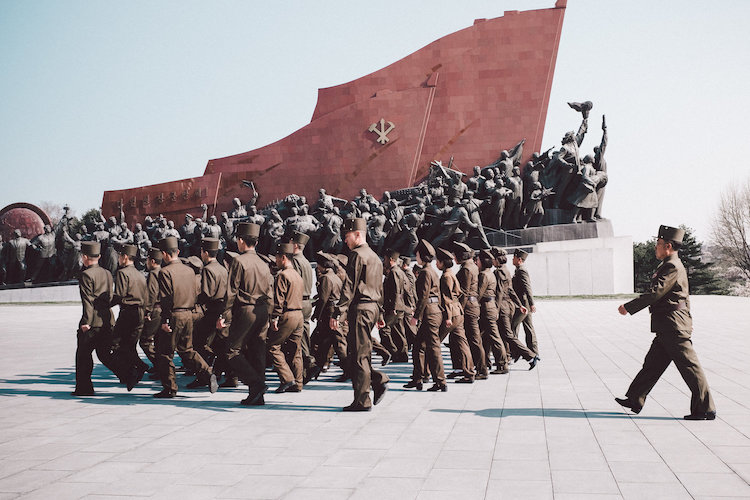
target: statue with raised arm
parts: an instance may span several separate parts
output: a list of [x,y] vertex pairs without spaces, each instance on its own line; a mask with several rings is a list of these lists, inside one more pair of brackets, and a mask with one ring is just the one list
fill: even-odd
[[30,245],[37,253],[36,260],[32,274],[31,280],[36,283],[41,283],[50,281],[53,276],[53,269],[55,262],[56,251],[55,236],[50,225],[46,224],[44,227],[44,232],[33,238]]
[[577,133],[570,131],[565,134],[562,140],[562,146],[552,159],[549,167],[552,171],[551,182],[555,192],[553,204],[554,208],[560,208],[560,206],[566,199],[568,189],[570,184],[576,177],[580,171],[581,167],[579,152],[579,148],[583,140],[588,128],[587,118],[584,117]]
[[602,218],[601,209],[605,192],[605,188],[608,180],[607,171],[607,163],[604,157],[604,155],[607,145],[607,129],[605,116],[602,114],[602,130],[603,132],[601,142],[599,146],[594,148],[594,160],[593,164],[594,168],[599,174],[599,181],[597,185],[596,190],[598,200],[598,204],[595,210],[594,216],[597,220]]

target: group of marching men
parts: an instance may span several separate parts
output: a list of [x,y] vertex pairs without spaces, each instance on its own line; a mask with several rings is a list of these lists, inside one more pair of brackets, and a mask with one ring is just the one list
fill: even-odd
[[[213,393],[220,387],[236,387],[241,382],[248,386],[248,396],[240,402],[251,407],[265,404],[267,365],[272,365],[280,380],[275,393],[298,392],[331,364],[334,352],[343,372],[337,382],[351,381],[355,400],[344,411],[368,411],[382,400],[388,388],[388,376],[372,367],[372,350],[381,355],[383,367],[391,362],[408,362],[410,349],[413,363],[412,379],[403,387],[421,390],[431,376],[434,383],[427,391],[447,391],[447,378],[465,384],[508,372],[509,362],[524,358],[532,370],[540,360],[530,313],[535,311],[528,274],[523,266],[527,253],[519,249],[513,254],[514,276],[506,269],[507,252],[498,248],[476,252],[463,243],[453,242],[436,249],[424,239],[416,247],[416,263],[394,251],[386,251],[383,260],[367,245],[367,222],[361,218],[346,219],[342,231],[349,255],[316,254],[316,271],[302,253],[309,237],[297,231],[276,247],[274,259],[255,252],[261,227],[253,223],[240,223],[237,228],[237,252],[228,252],[224,264],[218,263],[219,239],[203,237],[199,257],[180,258],[178,239],[170,235],[149,251],[146,276],[133,265],[138,249],[132,244],[123,245],[118,256],[119,267],[115,276],[98,265],[101,249],[99,241],[82,242],[83,271],[79,283],[83,311],[78,331],[75,396],[94,396],[92,351],[131,391],[149,371],[151,379],[160,380],[163,388],[154,398],[174,398],[178,390],[173,359],[176,350],[188,374],[196,376],[187,388],[207,387]],[[453,371],[446,376],[440,349],[447,335]],[[519,325],[524,324],[526,346],[515,335]],[[147,365],[136,352],[138,344],[153,366]],[[317,297],[311,297],[314,276],[317,273]],[[311,334],[310,320],[315,318],[317,326]],[[111,308],[120,306],[116,321]],[[380,340],[371,337],[378,327]]]

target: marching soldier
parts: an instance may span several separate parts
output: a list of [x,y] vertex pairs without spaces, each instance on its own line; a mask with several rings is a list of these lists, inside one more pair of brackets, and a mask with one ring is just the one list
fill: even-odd
[[[200,257],[203,264],[201,272],[200,287],[199,293],[195,302],[203,307],[203,313],[201,317],[196,323],[195,344],[203,359],[215,359],[215,353],[212,347],[217,331],[216,324],[219,317],[224,311],[227,291],[228,274],[226,268],[218,262],[216,258],[220,248],[220,242],[218,238],[204,238],[201,242],[201,253]],[[205,380],[196,379],[187,388],[195,388],[205,385]]]
[[439,334],[441,325],[443,321],[443,315],[440,308],[440,297],[439,278],[431,263],[435,256],[435,250],[427,240],[421,240],[416,249],[417,264],[421,267],[417,275],[415,288],[417,301],[412,322],[418,324],[418,330],[414,346],[412,358],[414,367],[411,381],[403,387],[422,390],[422,379],[425,372],[424,365],[426,361],[435,384],[427,390],[447,392],[446,378],[444,372]]
[[525,314],[528,310],[521,303],[512,286],[510,274],[506,267],[507,259],[507,252],[503,249],[492,248],[495,259],[495,275],[497,282],[497,299],[499,315],[498,320],[498,327],[500,335],[506,347],[506,353],[516,361],[521,357],[530,363],[529,370],[534,369],[539,360],[535,353],[520,342],[510,323],[516,309]]
[[408,345],[404,328],[404,315],[407,310],[404,301],[405,289],[407,285],[407,279],[399,265],[399,253],[392,250],[385,251],[384,263],[385,277],[383,285],[384,296],[383,301],[384,319],[385,323],[380,332],[383,345],[388,351],[393,361],[398,362],[408,362]]
[[306,374],[304,378],[305,383],[313,378],[317,378],[322,368],[316,365],[315,359],[312,355],[310,348],[310,320],[312,316],[312,308],[311,295],[314,282],[314,275],[311,264],[303,254],[305,246],[309,240],[309,236],[301,232],[295,231],[292,236],[292,242],[294,246],[293,258],[291,263],[294,270],[299,273],[303,280],[303,290],[302,305],[304,334],[302,338],[302,356]]
[[176,396],[178,387],[176,381],[173,359],[175,350],[179,353],[184,363],[202,380],[207,380],[210,392],[215,393],[219,386],[210,367],[200,355],[193,349],[193,326],[192,311],[195,305],[195,272],[180,261],[177,237],[170,236],[161,240],[159,246],[162,252],[163,265],[159,275],[159,284],[162,312],[162,323],[158,334],[162,337],[158,342],[158,368],[163,387],[161,392],[154,394],[155,398],[172,398]]
[[334,270],[337,265],[336,257],[323,252],[317,252],[317,260],[319,276],[317,288],[318,294],[314,316],[316,320],[320,338],[316,351],[316,366],[323,367],[327,362],[332,345],[338,357],[344,375],[348,380],[347,351],[347,345],[345,333],[330,329],[330,320],[334,306],[338,301],[343,283]]
[[440,303],[443,314],[443,320],[440,327],[439,338],[441,343],[446,336],[450,334],[449,344],[454,372],[460,372],[463,376],[455,381],[458,383],[473,383],[475,374],[473,370],[473,362],[469,346],[464,329],[464,314],[460,303],[461,287],[452,269],[455,257],[448,251],[439,247],[436,251],[436,265],[442,272],[440,279]]
[[153,364],[148,373],[156,374],[156,356],[155,339],[156,333],[161,324],[161,307],[159,301],[159,293],[158,276],[161,269],[162,255],[161,251],[157,248],[149,248],[148,257],[146,263],[148,274],[146,281],[147,291],[147,296],[144,306],[144,324],[139,343],[141,348],[149,360]]
[[487,379],[488,373],[486,358],[479,324],[480,308],[478,300],[478,279],[479,271],[473,259],[474,251],[466,244],[458,242],[454,244],[457,250],[456,257],[461,266],[456,275],[461,289],[461,305],[464,311],[464,329],[470,349],[476,381]]
[[411,349],[415,339],[417,330],[412,321],[416,300],[415,288],[416,282],[416,277],[410,266],[411,262],[411,258],[403,255],[400,259],[400,266],[406,278],[404,293],[404,302],[406,310],[404,315],[403,326],[407,342],[407,350]]
[[92,352],[95,350],[100,361],[117,376],[122,379],[111,351],[111,332],[113,324],[113,318],[110,305],[112,297],[112,286],[113,282],[111,273],[98,265],[100,254],[100,242],[85,241],[81,246],[83,264],[84,268],[79,281],[79,287],[83,310],[77,333],[76,366],[76,385],[72,396],[91,396],[95,395],[91,377],[93,366]]
[[656,258],[661,261],[652,277],[649,291],[620,306],[618,310],[623,315],[634,314],[648,306],[651,313],[651,330],[656,335],[644,360],[643,366],[632,382],[626,393],[626,398],[615,398],[616,402],[637,414],[641,411],[648,394],[672,361],[691,391],[690,414],[684,416],[684,420],[715,420],[716,411],[705,375],[692,345],[691,337],[692,327],[687,273],[678,255],[685,233],[683,229],[660,225],[655,251]]
[[303,278],[292,267],[295,246],[291,243],[283,243],[278,246],[276,253],[276,264],[279,269],[274,281],[273,295],[274,301],[269,327],[268,343],[273,365],[279,376],[280,384],[275,393],[292,392],[300,392],[303,387],[302,337],[304,333],[302,306],[304,285]]
[[516,268],[512,281],[513,288],[517,295],[521,303],[528,311],[522,312],[520,308],[516,309],[513,318],[511,326],[517,337],[519,324],[523,324],[523,328],[525,332],[526,345],[535,355],[538,359],[538,348],[536,336],[532,321],[531,314],[536,312],[536,308],[534,304],[529,275],[524,266],[528,253],[520,249],[515,249],[513,259],[513,264]]
[[[344,313],[349,326],[348,347],[349,367],[351,371],[354,400],[349,406],[343,408],[344,411],[370,411],[372,404],[378,404],[384,397],[389,379],[386,374],[372,368],[371,359],[372,343],[371,332],[379,318],[382,301],[382,264],[379,258],[366,243],[366,222],[363,218],[346,219],[343,228],[346,246],[351,250],[347,267],[347,279],[343,286],[340,298],[334,309],[330,324],[331,329],[338,330]],[[370,399],[370,386],[373,390],[373,399]]]
[[232,261],[229,272],[226,303],[224,313],[217,322],[217,328],[228,328],[228,349],[226,353],[227,362],[239,379],[248,386],[249,394],[240,404],[251,406],[264,405],[264,394],[267,389],[265,382],[266,345],[271,305],[273,279],[268,264],[260,258],[255,249],[260,235],[260,225],[253,223],[238,223],[236,231],[236,236],[239,253]]
[[477,262],[479,271],[478,280],[478,294],[480,305],[480,318],[479,322],[487,360],[487,365],[491,367],[490,352],[495,356],[496,369],[491,374],[508,374],[507,361],[507,354],[497,326],[498,314],[496,298],[497,282],[492,270],[493,256],[489,251],[484,249],[479,252]]
[[118,340],[119,347],[116,354],[121,366],[120,370],[126,377],[126,384],[129,392],[139,382],[148,367],[139,357],[136,350],[137,345],[144,323],[144,304],[148,297],[146,280],[142,273],[135,268],[134,262],[138,249],[134,244],[124,244],[121,249],[118,258],[119,268],[115,278],[114,293],[112,304],[120,306],[118,317],[113,329],[113,337]]

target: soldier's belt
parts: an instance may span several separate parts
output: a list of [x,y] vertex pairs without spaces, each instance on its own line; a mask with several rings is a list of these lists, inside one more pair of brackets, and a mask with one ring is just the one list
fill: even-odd
[[489,297],[482,297],[480,300],[485,303],[495,301],[495,297],[493,296]]
[[657,306],[649,306],[649,311],[653,313],[654,312],[670,312],[682,310],[687,310],[687,305],[685,300],[681,300],[676,304],[660,304]]
[[439,298],[437,297],[429,297],[428,299],[428,303],[437,303],[439,302]]
[[473,296],[469,296],[468,298],[467,296],[467,300],[471,302],[476,302],[478,300],[477,297]]

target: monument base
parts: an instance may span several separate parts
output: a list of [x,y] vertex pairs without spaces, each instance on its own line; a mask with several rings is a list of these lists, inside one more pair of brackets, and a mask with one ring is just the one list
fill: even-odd
[[531,277],[532,289],[535,296],[551,295],[556,296],[625,294],[633,294],[633,246],[632,237],[615,237],[611,236],[587,239],[541,242],[534,244],[526,262],[526,267]]
[[493,246],[510,247],[523,247],[533,245],[540,242],[548,242],[587,239],[609,237],[614,237],[614,233],[610,219],[601,219],[594,222],[588,222],[561,224],[543,226],[504,231],[487,232],[488,242]]

